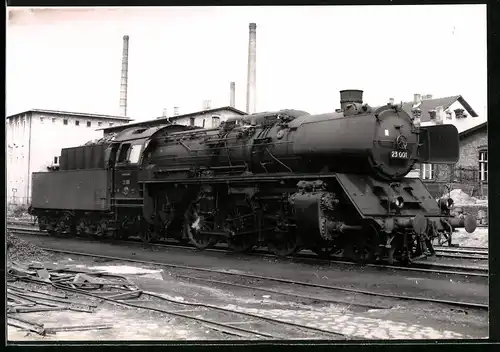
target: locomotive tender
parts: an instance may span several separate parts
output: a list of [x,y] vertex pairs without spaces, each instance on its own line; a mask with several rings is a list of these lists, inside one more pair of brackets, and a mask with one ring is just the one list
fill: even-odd
[[453,125],[419,126],[419,110],[410,116],[397,105],[390,104],[376,108],[363,104],[361,90],[341,90],[341,108],[334,113],[311,115],[303,111],[287,110],[252,114],[230,119],[217,128],[207,129],[169,124],[151,127],[131,127],[119,133],[109,142],[98,145],[62,149],[59,171],[34,173],[31,212],[38,217],[39,226],[53,234],[110,235],[121,238],[139,233],[145,243],[162,238],[173,238],[183,242],[190,242],[199,249],[206,249],[224,240],[232,250],[242,252],[264,243],[273,253],[283,256],[290,255],[302,248],[308,248],[323,256],[334,254],[367,261],[378,259],[407,262],[433,253],[432,242],[435,238],[451,240],[453,229],[464,227],[469,234],[476,229],[476,219],[471,216],[460,218],[449,215],[454,201],[445,197],[436,202],[420,179],[405,178],[415,163],[452,164],[459,160],[458,130]]

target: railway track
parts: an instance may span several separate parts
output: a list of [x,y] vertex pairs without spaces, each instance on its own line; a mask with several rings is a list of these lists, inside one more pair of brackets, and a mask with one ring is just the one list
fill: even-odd
[[473,250],[469,249],[465,249],[458,247],[457,248],[451,247],[441,247],[435,249],[436,253],[436,256],[446,258],[468,259],[477,260],[488,260],[488,249],[482,249],[477,248]]
[[[451,306],[458,306],[463,308],[488,309],[488,305],[480,303],[411,296],[403,294],[401,295],[391,293],[377,292],[364,290],[348,287],[318,284],[300,281],[236,272],[165,263],[140,260],[123,257],[117,257],[84,252],[80,252],[48,248],[41,248],[47,251],[56,253],[76,255],[103,259],[111,261],[121,261],[152,265],[177,269],[176,272],[184,270],[188,272],[188,275],[176,274],[177,278],[193,281],[198,281],[218,285],[223,285],[241,289],[258,291],[270,293],[274,295],[279,295],[304,299],[308,299],[325,303],[332,303],[352,307],[374,309],[390,309],[380,304],[369,304],[356,302],[356,297],[363,302],[370,302],[374,297],[378,299],[395,301],[418,302],[422,302],[440,304]],[[324,291],[324,296],[331,297],[333,293],[349,293],[352,299],[348,301],[344,299],[332,299],[306,294],[302,295],[297,293],[297,287]],[[265,288],[265,286],[273,287],[275,284],[290,286],[287,290],[277,290],[270,288]],[[232,282],[228,278],[235,278],[239,279],[244,278],[251,283],[240,284]]]
[[[160,312],[189,320],[197,321],[206,327],[223,333],[247,339],[270,339],[274,340],[303,339],[349,339],[349,337],[341,333],[304,325],[251,313],[239,311],[214,305],[182,301],[160,294],[141,290],[141,296],[147,296],[149,300],[137,300],[133,303],[129,300],[113,299],[102,294],[97,294],[84,290],[60,284],[23,276],[17,276],[18,280],[53,286],[61,290],[93,297],[119,305],[134,308]],[[7,287],[15,292],[21,290],[9,283]],[[16,276],[15,273],[9,276]]]
[[[445,263],[441,263],[434,261],[418,260],[410,267],[395,265],[373,264],[363,264],[370,267],[419,272],[439,273],[445,275],[456,275],[478,277],[488,277],[488,271],[487,267],[474,265],[477,263],[471,263],[471,265],[460,265]],[[303,250],[288,259],[300,260],[313,264],[329,264],[360,265],[345,259],[321,259],[314,253],[307,250]],[[15,227],[11,225],[7,228],[18,234],[39,235],[49,235],[37,229],[32,226]],[[148,246],[159,248],[175,248],[193,250],[197,250],[191,244],[167,243],[149,243]],[[145,244],[138,238],[131,237],[126,240],[119,240],[104,238],[99,240],[109,243],[138,244]],[[487,255],[479,256],[471,256],[471,258],[464,258],[460,254],[453,256],[454,253],[448,253],[443,249],[443,254],[435,256],[446,256],[450,258],[481,260],[488,260]],[[251,252],[244,254],[276,258],[277,256],[265,250],[256,249]],[[207,252],[228,252],[227,244],[218,244],[216,248],[206,249]],[[443,247],[442,248],[455,250],[457,248]]]

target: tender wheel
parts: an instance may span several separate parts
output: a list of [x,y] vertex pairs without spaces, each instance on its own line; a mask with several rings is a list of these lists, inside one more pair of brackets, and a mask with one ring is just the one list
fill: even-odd
[[91,231],[92,224],[91,223],[89,220],[90,219],[81,218],[83,219],[80,219],[76,227],[76,234],[83,237],[87,236]]
[[206,216],[199,213],[197,204],[191,204],[186,212],[184,220],[184,230],[191,243],[197,248],[201,250],[207,249],[214,246],[218,241],[215,237],[201,233],[202,230],[208,231],[212,231],[214,226],[213,220],[209,217]]
[[282,232],[277,234],[277,236],[267,241],[267,245],[269,250],[273,253],[277,255],[282,257],[291,255],[299,251],[299,243],[297,235],[292,233],[286,233]]
[[94,239],[98,239],[102,238],[106,236],[108,231],[108,224],[106,220],[101,220],[95,227],[95,231],[93,231],[92,236]]

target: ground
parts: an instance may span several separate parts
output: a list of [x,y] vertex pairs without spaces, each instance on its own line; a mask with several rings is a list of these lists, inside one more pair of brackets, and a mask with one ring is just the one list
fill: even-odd
[[484,227],[479,227],[471,234],[467,233],[464,229],[458,229],[453,234],[452,240],[454,244],[457,244],[463,247],[479,247],[488,248],[488,228]]
[[[197,302],[301,324],[348,335],[352,338],[401,339],[484,338],[488,335],[487,314],[477,314],[458,309],[418,305],[393,304],[385,309],[388,302],[374,300],[366,303],[372,303],[381,309],[358,308],[342,305],[314,301],[258,291],[186,280],[179,276],[182,272],[157,265],[132,264],[122,261],[105,262],[101,259],[87,257],[49,254],[8,234],[10,246],[8,256],[9,262],[27,261],[31,258],[39,261],[56,263],[82,270],[88,268],[127,276],[141,290],[158,293],[177,302]],[[110,324],[111,328],[96,330],[65,332],[58,332],[54,335],[40,336],[35,333],[27,333],[12,326],[8,326],[8,340],[192,340],[215,340],[236,338],[197,322],[165,314],[100,302],[75,293],[70,299],[94,303],[98,306],[94,313],[60,311],[21,313],[24,318],[42,323],[47,327],[98,324]],[[192,265],[191,260],[203,265],[200,260],[200,253],[183,253],[184,265]],[[437,281],[421,278],[406,278],[410,281],[417,280],[416,284],[435,288]],[[298,288],[292,292],[313,295],[323,298],[333,293],[322,293]],[[319,270],[320,276],[333,278],[343,272],[331,272]],[[150,298],[148,304],[158,308],[166,303]],[[15,282],[21,287],[42,290],[42,285],[29,285]],[[255,268],[259,259],[249,259],[246,263]],[[369,274],[356,275],[360,281],[369,280]],[[142,296],[138,299],[126,301],[131,303],[148,300]],[[251,325],[251,319],[242,317],[240,322]],[[272,265],[269,261],[261,261],[262,268]],[[275,290],[283,290],[278,283],[274,285]],[[175,253],[170,252],[168,256],[175,260]],[[267,287],[257,282],[253,287]],[[179,305],[176,310],[190,310]],[[341,283],[342,276],[335,279]],[[138,257],[140,249],[135,249]],[[240,270],[246,270],[243,265]]]

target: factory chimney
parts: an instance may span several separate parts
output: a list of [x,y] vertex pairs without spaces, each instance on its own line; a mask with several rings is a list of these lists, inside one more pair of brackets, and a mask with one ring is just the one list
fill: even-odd
[[125,35],[123,38],[123,42],[122,65],[121,75],[120,94],[120,115],[127,116],[127,101],[128,79],[128,62],[129,40],[129,35]]
[[173,110],[173,116],[179,116],[179,107],[174,107]]
[[357,103],[362,104],[363,102],[363,91],[361,90],[342,90],[341,92],[340,90],[340,95],[341,111],[345,111],[346,106],[351,103]]
[[249,23],[249,36],[248,59],[248,65],[247,88],[247,101],[246,112],[250,114],[255,113],[256,109],[256,23]]
[[235,82],[230,82],[230,102],[229,106],[234,108],[235,106]]

